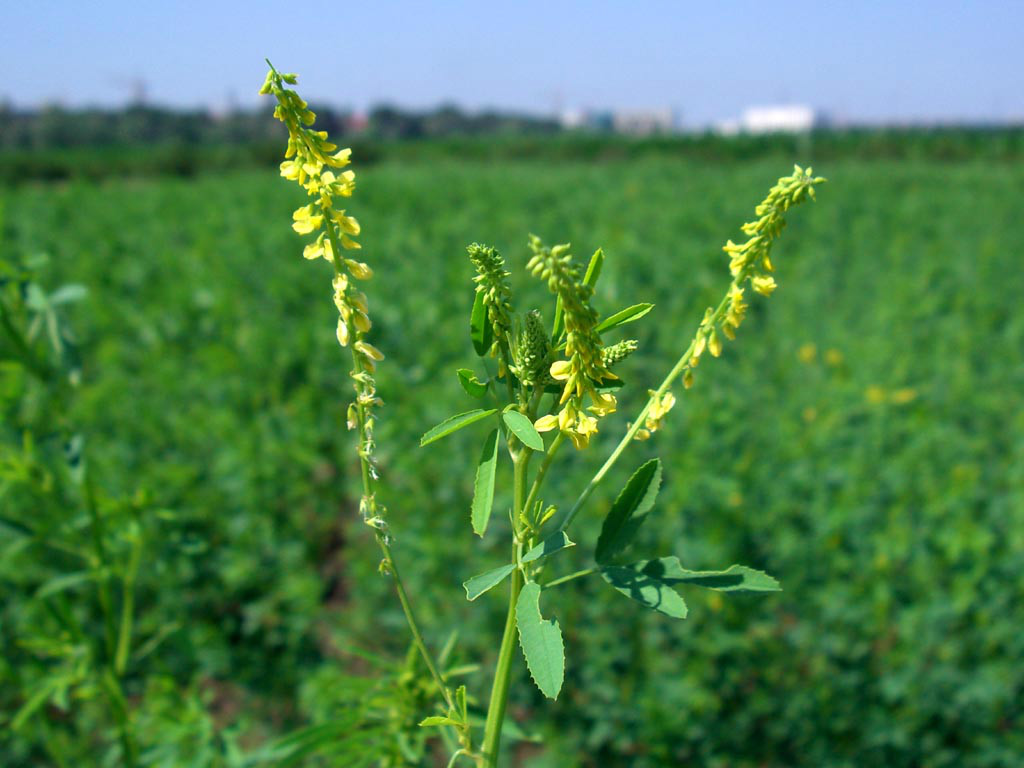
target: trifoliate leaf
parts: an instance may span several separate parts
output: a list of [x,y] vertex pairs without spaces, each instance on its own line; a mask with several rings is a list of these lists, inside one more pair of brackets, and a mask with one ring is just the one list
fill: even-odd
[[563,641],[561,631],[557,621],[543,619],[539,609],[540,586],[535,583],[528,583],[522,589],[517,602],[517,623],[521,647],[530,673],[537,686],[546,697],[556,699],[563,683],[565,662]]

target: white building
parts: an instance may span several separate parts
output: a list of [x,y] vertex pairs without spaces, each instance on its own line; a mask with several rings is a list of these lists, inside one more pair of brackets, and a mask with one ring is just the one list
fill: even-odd
[[664,134],[673,132],[676,123],[674,111],[668,107],[663,109],[637,110],[616,110],[612,117],[612,127],[615,132],[636,136],[647,136],[657,134]]
[[802,105],[755,106],[746,109],[741,118],[739,128],[742,132],[754,134],[775,133],[798,133],[807,132],[819,126],[823,123],[822,117],[811,107]]

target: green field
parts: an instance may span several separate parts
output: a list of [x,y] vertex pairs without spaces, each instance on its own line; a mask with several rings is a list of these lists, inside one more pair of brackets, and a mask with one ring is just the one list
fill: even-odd
[[[567,573],[583,566],[603,510],[636,465],[657,453],[667,476],[645,543],[700,569],[739,561],[775,575],[785,591],[764,597],[687,593],[691,616],[680,623],[638,608],[594,578],[546,602],[567,633],[568,681],[556,704],[539,696],[518,659],[509,716],[546,745],[506,742],[523,766],[893,767],[1017,766],[1024,756],[1024,274],[1024,165],[1017,161],[834,160],[814,169],[829,178],[814,204],[796,212],[774,255],[779,288],[770,301],[754,301],[748,320],[720,360],[706,360],[661,433],[634,448],[597,494],[580,543],[556,566]],[[349,362],[338,352],[327,265],[304,262],[289,216],[303,196],[269,170],[161,178],[23,185],[0,190],[2,257],[17,261],[49,256],[36,278],[43,285],[82,284],[89,291],[66,315],[80,345],[84,380],[67,417],[84,436],[95,482],[102,499],[137,499],[145,554],[139,578],[138,637],[153,648],[128,666],[126,694],[136,713],[143,765],[240,766],[246,753],[299,726],[339,719],[364,700],[375,667],[363,651],[402,663],[407,649],[403,619],[355,507],[360,493],[345,420]],[[388,355],[377,376],[384,407],[378,433],[398,556],[434,648],[459,628],[453,659],[483,664],[465,679],[472,695],[485,701],[505,607],[499,589],[471,605],[462,598],[461,580],[504,561],[502,525],[480,545],[468,527],[476,445],[467,433],[421,450],[419,434],[467,405],[453,369],[477,364],[466,330],[473,289],[464,247],[474,240],[497,245],[511,265],[516,292],[543,297],[543,287],[525,276],[527,234],[572,244],[579,260],[602,246],[608,258],[594,304],[605,314],[643,300],[657,307],[633,332],[641,348],[620,370],[634,388],[603,427],[597,449],[565,458],[553,488],[565,505],[591,474],[729,280],[723,245],[793,159],[779,155],[741,163],[680,160],[667,153],[626,162],[424,159],[359,166],[359,188],[348,209],[363,223],[362,252],[378,274],[368,289],[375,318],[374,343]],[[25,638],[60,635],[57,622],[31,595],[56,575],[79,567],[26,542],[18,522],[76,520],[82,512],[17,465],[30,452],[51,467],[61,451],[45,433],[29,448],[24,431],[47,418],[48,398],[5,361],[0,377],[0,646],[0,764],[11,766],[55,765],[55,749],[73,766],[116,765],[118,745],[96,691],[47,705],[16,731],[5,726],[56,665]],[[72,585],[62,592],[82,622],[96,621],[88,590]]]

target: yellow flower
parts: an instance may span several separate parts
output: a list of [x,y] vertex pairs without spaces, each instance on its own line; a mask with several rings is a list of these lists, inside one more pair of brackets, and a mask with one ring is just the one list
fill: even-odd
[[676,402],[676,398],[671,392],[667,392],[659,398],[655,391],[649,391],[652,401],[647,413],[645,420],[645,426],[649,433],[653,433],[662,427],[662,423],[666,415],[674,406]]
[[608,393],[602,394],[595,391],[591,393],[591,398],[594,404],[588,409],[600,418],[616,411],[617,403],[616,399],[612,394]]
[[754,290],[760,294],[768,297],[777,287],[776,283],[773,277],[766,275],[761,276],[756,276],[751,279],[751,283]]
[[355,349],[368,358],[377,361],[381,361],[384,359],[384,355],[374,346],[364,341],[357,341],[355,345]]
[[323,222],[323,216],[319,214],[314,214],[311,205],[307,205],[296,210],[293,214],[293,229],[300,234],[309,234],[320,228]]
[[534,424],[535,429],[539,432],[546,432],[555,429],[559,424],[559,420],[557,414],[549,414],[537,419]]
[[373,271],[367,264],[350,259],[345,259],[345,263],[349,271],[354,278],[361,280],[367,280],[373,277]]
[[598,433],[597,420],[592,417],[580,414],[577,419],[576,424],[567,432],[577,450],[583,450],[588,446],[591,435]]
[[817,347],[812,343],[806,343],[800,347],[797,354],[800,361],[806,364],[810,364],[816,359],[817,353]]

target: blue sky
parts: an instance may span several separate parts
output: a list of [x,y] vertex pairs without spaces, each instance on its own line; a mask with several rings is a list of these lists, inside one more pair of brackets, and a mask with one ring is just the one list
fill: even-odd
[[42,0],[15,3],[7,0],[0,30],[0,98],[21,107],[45,103],[117,105],[126,102],[135,82],[144,82],[150,102],[179,106],[255,105],[267,55],[280,69],[299,72],[306,98],[359,108],[384,101],[420,108],[448,101],[470,108],[493,106],[542,113],[561,108],[676,108],[687,122],[700,124],[737,115],[746,105],[803,102],[854,120],[951,120],[1024,119],[1024,1],[832,2],[565,2],[339,2],[205,2]]

